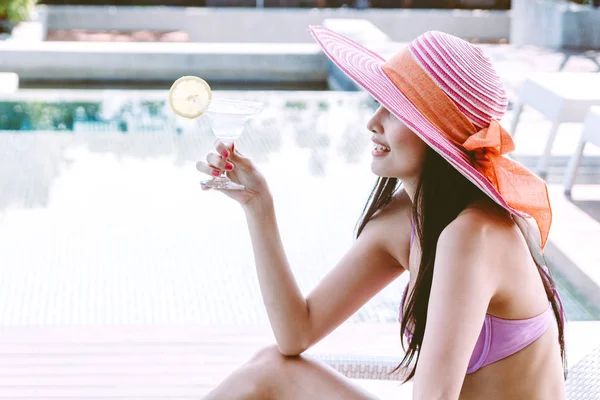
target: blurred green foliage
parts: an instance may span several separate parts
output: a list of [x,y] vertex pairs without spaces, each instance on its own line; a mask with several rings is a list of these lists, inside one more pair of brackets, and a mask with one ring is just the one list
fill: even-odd
[[285,104],[285,108],[289,108],[301,110],[305,110],[308,108],[307,101],[287,101]]
[[83,120],[99,120],[99,115],[101,108],[99,103],[84,102],[64,103],[26,102],[0,102],[0,130],[65,130],[69,131],[73,129],[73,123],[76,119]]
[[19,22],[28,20],[35,7],[37,3],[37,0],[0,0],[0,20],[7,20],[13,22]]
[[144,100],[138,101],[128,100],[117,103],[115,108],[111,106],[109,110],[103,108],[103,103],[90,101],[70,102],[0,102],[0,130],[23,131],[48,130],[53,131],[73,131],[75,122],[97,122],[101,123],[116,122],[123,132],[127,131],[127,120],[133,118],[140,120],[157,119],[165,119],[166,100]]

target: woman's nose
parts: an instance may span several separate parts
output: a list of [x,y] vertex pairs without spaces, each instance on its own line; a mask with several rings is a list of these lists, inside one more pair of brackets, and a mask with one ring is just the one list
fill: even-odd
[[382,118],[382,113],[383,107],[379,107],[379,109],[373,114],[372,115],[367,124],[367,129],[371,132],[376,134],[380,134],[384,133],[384,131],[382,123],[381,124]]
[[379,134],[383,132],[382,126],[379,124],[375,118],[371,118],[368,123],[367,125],[367,129],[371,132],[377,134]]

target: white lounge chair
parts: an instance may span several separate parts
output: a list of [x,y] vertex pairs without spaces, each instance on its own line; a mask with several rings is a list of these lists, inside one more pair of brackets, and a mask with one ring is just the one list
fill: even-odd
[[599,346],[582,360],[570,369],[566,384],[567,400],[600,400],[600,348]]
[[401,374],[392,372],[399,364],[402,359],[395,357],[373,356],[357,356],[319,355],[314,358],[328,365],[350,379],[392,380],[402,380]]
[[536,171],[542,178],[546,177],[552,149],[560,124],[567,122],[583,122],[590,107],[595,106],[600,106],[600,73],[562,73],[539,73],[526,80],[520,91],[519,98],[514,108],[514,115],[510,130],[511,136],[515,136],[520,115],[524,106],[530,106],[543,114],[552,121],[552,128],[547,140],[544,151],[539,161]]
[[597,146],[600,146],[600,107],[591,107],[584,122],[584,126],[580,140],[575,151],[570,159],[564,181],[564,191],[565,195],[570,196],[572,187],[574,183],[580,162],[583,155],[584,149],[587,143],[591,143]]
[[[568,376],[566,383],[567,400],[600,400],[600,347],[598,347],[569,369]],[[400,360],[386,357],[363,357],[331,358],[320,356],[318,358],[349,378],[357,379],[398,380],[402,377],[398,374],[389,374],[398,363]]]

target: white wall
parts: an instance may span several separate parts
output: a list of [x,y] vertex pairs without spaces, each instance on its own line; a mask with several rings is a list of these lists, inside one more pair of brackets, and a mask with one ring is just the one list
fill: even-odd
[[163,31],[182,30],[187,31],[192,41],[205,42],[249,42],[308,43],[313,41],[307,30],[308,24],[321,24],[325,18],[359,18],[371,21],[395,41],[408,42],[427,30],[441,30],[465,38],[493,39],[508,38],[510,26],[510,12],[506,11],[461,10],[381,9],[358,10],[354,9],[309,9],[271,8],[264,9],[244,8],[188,8],[166,7],[104,7],[82,6],[48,6],[48,25],[50,29],[112,29],[121,30],[144,29]]
[[198,75],[210,81],[227,81],[276,83],[291,82],[322,83],[327,79],[327,58],[316,44],[275,44],[257,45],[228,43],[224,44],[176,43],[95,43],[91,46],[85,43],[71,42],[39,42],[35,43],[20,43],[16,46],[0,44],[0,69],[16,72],[22,80],[103,80],[142,81],[171,81],[183,75]]

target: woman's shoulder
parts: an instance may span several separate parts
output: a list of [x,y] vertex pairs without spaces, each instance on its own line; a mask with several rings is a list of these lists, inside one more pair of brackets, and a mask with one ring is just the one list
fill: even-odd
[[405,192],[401,190],[394,194],[387,205],[378,210],[373,214],[373,219],[386,220],[384,221],[397,220],[411,220],[412,210],[412,203],[409,197]]
[[394,195],[388,204],[376,212],[368,222],[367,227],[370,231],[370,233],[376,236],[378,241],[386,250],[391,255],[403,265],[408,265],[409,247],[412,223],[412,204],[408,196],[405,192],[401,191]]
[[[484,271],[487,282],[494,282],[496,289],[488,308],[488,313],[506,319],[522,319],[544,310],[547,305],[546,295],[530,249],[521,229],[509,213],[502,209],[482,207],[469,207],[459,214],[457,218],[449,224],[443,232],[438,242],[438,249],[444,248],[444,258],[455,260],[451,267],[453,271],[464,276],[473,270]],[[472,262],[463,262],[465,259]]]
[[436,244],[436,268],[434,274],[450,274],[463,277],[464,281],[473,284],[491,284],[494,289],[493,297],[497,296],[497,288],[501,286],[501,282],[505,282],[508,271],[505,267],[506,263],[517,259],[511,255],[515,248],[515,240],[514,223],[510,217],[485,208],[469,207],[461,212],[458,216],[443,229]]
[[470,242],[482,248],[487,248],[490,250],[503,248],[512,244],[514,239],[518,237],[517,232],[518,228],[509,213],[499,207],[487,204],[481,205],[480,204],[467,207],[449,224],[445,227],[440,236],[440,241],[445,242]]

